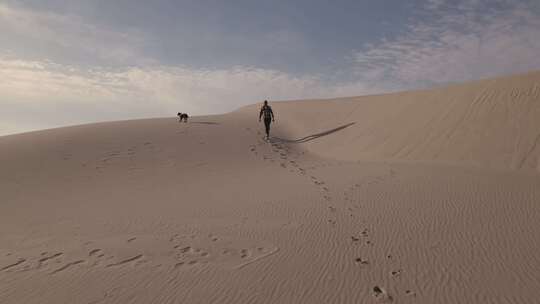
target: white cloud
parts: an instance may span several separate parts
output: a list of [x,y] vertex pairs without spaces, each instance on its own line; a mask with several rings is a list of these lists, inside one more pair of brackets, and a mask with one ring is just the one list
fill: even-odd
[[6,37],[4,41],[0,40],[0,45],[4,49],[4,53],[22,45],[26,52],[31,53],[33,48],[41,54],[46,53],[52,57],[75,56],[79,59],[86,58],[90,61],[97,60],[104,60],[117,63],[150,63],[155,62],[148,58],[144,58],[140,50],[144,45],[144,39],[143,34],[135,30],[125,30],[121,32],[90,23],[75,15],[62,15],[51,12],[31,10],[21,7],[0,3],[0,35]]
[[[240,106],[267,99],[274,100],[329,97],[373,93],[375,89],[355,82],[332,86],[325,83],[319,75],[305,75],[295,76],[278,70],[241,66],[219,69],[198,69],[179,66],[166,66],[146,56],[143,51],[146,37],[136,31],[122,32],[89,23],[77,15],[63,15],[45,11],[31,10],[25,7],[0,3],[0,100],[1,110],[0,115],[0,135],[37,129],[90,122],[112,120],[173,115],[176,111],[184,111],[194,115],[229,112]],[[300,33],[282,30],[270,33],[261,40],[272,45],[271,50],[281,52],[304,46]],[[81,58],[97,58],[89,62],[81,62]],[[269,45],[262,45],[262,49],[270,49]],[[36,56],[26,56],[34,50]],[[75,55],[75,60],[64,59]],[[64,62],[76,62],[70,66]]]
[[513,1],[492,1],[491,5],[497,2],[498,6],[489,6],[485,1],[478,0],[460,1],[429,0],[426,7],[432,18],[423,22],[412,24],[407,33],[393,40],[382,41],[356,54],[357,68],[366,75],[362,78],[367,82],[382,82],[391,83],[394,88],[403,88],[420,87],[440,83],[455,82],[527,71],[540,68],[540,19],[538,13],[522,2],[517,4]]
[[[145,56],[142,51],[145,39],[135,31],[124,33],[87,23],[78,17],[41,12],[0,4],[0,47],[19,37],[48,47],[56,46],[70,54],[74,53],[101,58],[105,62],[122,63],[113,67],[101,64],[71,66],[46,56],[33,60],[20,55],[0,54],[0,122],[0,134],[87,122],[173,115],[178,111],[200,114],[221,113],[265,99],[276,100],[363,95],[485,77],[540,68],[540,19],[530,5],[515,5],[509,0],[493,0],[501,4],[500,8],[487,10],[484,0],[453,1],[447,0],[427,0],[424,14],[431,18],[410,25],[407,32],[398,38],[368,45],[365,50],[355,53],[354,60],[356,73],[346,81],[331,84],[327,82],[333,75],[304,75],[296,76],[277,70],[243,66],[219,69],[198,69],[180,66],[165,66]],[[293,32],[282,31],[266,37],[285,51],[301,39]],[[337,72],[347,76],[350,70]]]
[[[374,88],[353,82],[334,86],[326,85],[319,75],[304,75],[296,76],[276,70],[242,66],[219,69],[198,69],[179,66],[163,66],[143,53],[145,37],[134,31],[125,33],[89,23],[77,16],[32,10],[17,6],[0,4],[0,38],[0,47],[5,46],[0,54],[0,104],[3,109],[0,113],[0,135],[36,129],[98,121],[173,115],[177,111],[184,111],[193,114],[209,114],[230,111],[240,106],[266,99],[274,100],[355,95],[374,92]],[[265,39],[281,52],[302,46],[301,35],[287,31],[271,32]],[[65,64],[64,55],[102,59],[84,65],[76,58],[75,65]],[[17,38],[22,46],[29,44],[37,50],[37,56],[27,56],[15,47]]]
[[[140,117],[170,116],[179,111],[200,114],[220,113],[233,110],[238,107],[268,99],[273,100],[314,98],[375,93],[375,88],[356,83],[328,86],[319,76],[308,76],[296,77],[280,71],[247,67],[236,67],[229,69],[192,69],[180,67],[155,66],[114,69],[97,68],[85,69],[48,62],[15,60],[0,57],[0,102],[4,109],[0,114],[0,119],[6,124],[21,126],[19,132],[37,128],[52,127],[86,122],[124,119]],[[0,135],[12,132],[13,127],[0,131]],[[42,125],[36,125],[36,120],[42,121]]]

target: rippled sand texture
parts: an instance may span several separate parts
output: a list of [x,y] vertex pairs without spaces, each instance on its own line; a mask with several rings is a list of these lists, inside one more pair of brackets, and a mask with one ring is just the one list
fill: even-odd
[[271,103],[277,116],[271,140],[263,140],[263,126],[257,122],[259,104],[220,116],[195,117],[187,124],[171,118],[92,124],[0,137],[0,303],[538,303],[540,299],[540,72],[422,91],[344,99]]

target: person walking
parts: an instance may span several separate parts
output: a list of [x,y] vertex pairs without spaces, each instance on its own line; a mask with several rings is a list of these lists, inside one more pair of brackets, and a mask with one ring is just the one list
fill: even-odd
[[259,122],[261,122],[261,117],[264,117],[264,121],[266,134],[266,139],[269,139],[270,127],[271,122],[275,122],[274,118],[274,114],[271,108],[268,104],[268,103],[267,99],[266,101],[265,99],[264,104],[261,108],[259,116]]

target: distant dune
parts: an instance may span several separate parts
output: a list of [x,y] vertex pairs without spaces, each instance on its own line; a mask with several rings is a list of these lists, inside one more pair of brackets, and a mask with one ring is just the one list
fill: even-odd
[[[373,96],[288,102],[275,104],[276,111],[280,113],[281,120],[289,134],[297,139],[309,134],[331,130],[350,123],[355,123],[332,136],[327,136],[305,143],[306,148],[322,156],[345,160],[405,160],[468,164],[488,167],[518,170],[540,170],[540,71],[527,74],[479,81],[435,89]],[[256,106],[249,106],[241,111],[255,111]]]
[[363,97],[270,103],[277,116],[270,141],[263,140],[263,127],[258,121],[259,103],[222,115],[189,118],[189,123],[180,123],[174,118],[150,119],[82,125],[0,137],[0,303],[420,303],[537,303],[540,298],[540,106],[540,71],[527,74],[468,83],[429,90]]

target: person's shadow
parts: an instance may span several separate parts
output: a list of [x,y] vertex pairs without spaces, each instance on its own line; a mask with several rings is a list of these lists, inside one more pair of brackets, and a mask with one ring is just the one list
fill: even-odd
[[335,128],[333,129],[314,134],[309,135],[298,139],[287,139],[276,137],[271,137],[271,139],[275,139],[275,140],[287,143],[303,143],[311,141],[331,134],[342,130],[351,126],[355,124],[355,122],[353,122]]
[[217,122],[203,121],[194,121],[189,123],[194,124],[199,124],[214,125],[219,125],[221,124]]

